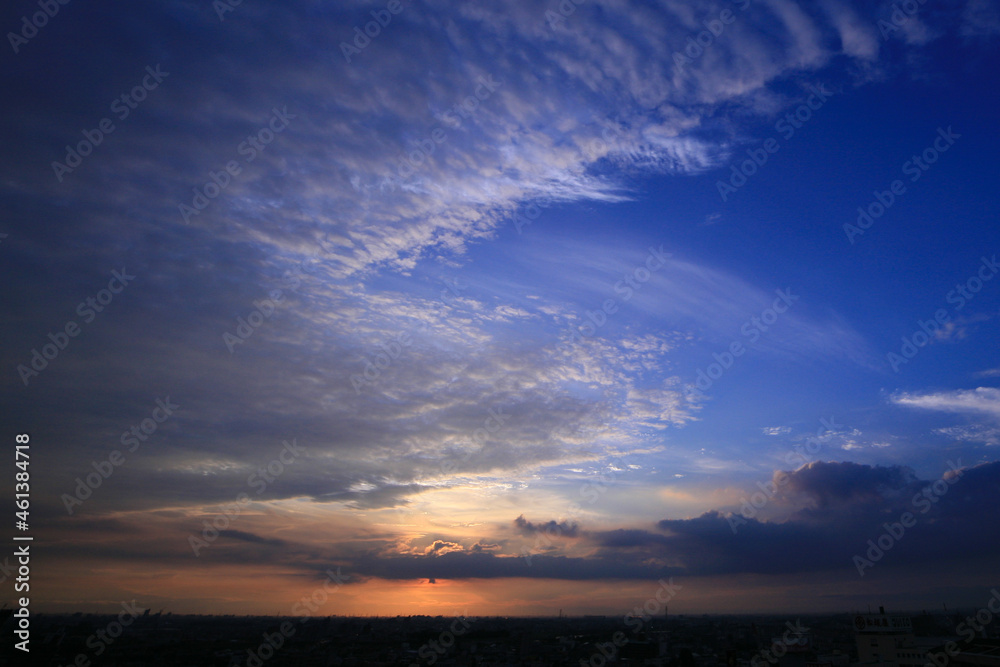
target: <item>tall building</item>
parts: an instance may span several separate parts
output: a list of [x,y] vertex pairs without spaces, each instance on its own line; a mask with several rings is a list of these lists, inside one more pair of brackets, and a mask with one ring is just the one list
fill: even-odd
[[925,667],[928,647],[918,643],[913,633],[911,618],[904,616],[888,616],[881,607],[879,614],[855,615],[854,622],[859,667]]

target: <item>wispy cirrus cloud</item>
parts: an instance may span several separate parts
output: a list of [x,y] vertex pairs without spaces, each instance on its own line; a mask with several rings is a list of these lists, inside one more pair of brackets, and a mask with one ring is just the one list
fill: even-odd
[[914,394],[904,393],[895,395],[890,399],[893,403],[906,407],[926,410],[977,415],[984,415],[996,419],[1000,419],[1000,389],[988,387],[980,387],[975,389],[923,394]]
[[990,446],[995,446],[1000,445],[1000,427],[988,425],[970,425],[968,426],[958,426],[935,429],[936,433],[961,441],[980,443]]
[[991,447],[1000,444],[1000,389],[989,387],[980,387],[972,390],[960,390],[923,394],[898,394],[892,397],[892,402],[901,406],[931,411],[965,415],[970,419],[986,419],[985,423],[978,423],[938,428],[934,432],[959,441],[981,443]]

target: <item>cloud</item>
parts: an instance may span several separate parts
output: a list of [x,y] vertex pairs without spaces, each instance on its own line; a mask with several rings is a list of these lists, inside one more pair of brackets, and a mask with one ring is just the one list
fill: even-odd
[[765,435],[774,436],[785,435],[791,432],[791,428],[787,426],[778,426],[776,427],[762,427],[761,431]]
[[[427,531],[423,540],[353,521],[445,491],[518,483],[546,467],[604,461],[635,449],[640,431],[665,436],[699,418],[700,406],[685,397],[672,355],[698,338],[706,358],[737,335],[741,324],[774,301],[773,290],[693,257],[677,256],[628,302],[629,317],[566,349],[557,344],[612,294],[615,281],[642,262],[626,245],[586,238],[522,242],[496,275],[450,287],[436,280],[442,271],[462,272],[477,245],[497,241],[529,204],[611,204],[633,198],[635,182],[652,174],[696,174],[717,167],[751,140],[741,128],[797,102],[805,76],[822,77],[835,57],[866,67],[877,54],[864,7],[828,0],[818,10],[785,0],[756,1],[684,74],[675,71],[672,57],[719,7],[710,1],[584,3],[558,28],[546,24],[543,7],[516,1],[410,5],[350,64],[337,45],[371,15],[367,2],[247,4],[223,24],[205,3],[151,4],[139,13],[96,7],[65,33],[54,21],[47,39],[131,35],[114,54],[75,48],[78,58],[47,60],[40,49],[0,75],[18,94],[0,109],[4,140],[17,159],[0,166],[4,187],[17,199],[9,217],[23,223],[3,244],[19,253],[0,270],[17,290],[0,356],[8,371],[25,362],[44,336],[75,316],[73,306],[106,286],[109,272],[124,265],[138,277],[29,388],[13,380],[1,388],[6,413],[39,426],[38,440],[53,443],[35,515],[63,531],[51,541],[58,556],[168,563],[190,558],[185,538],[216,506],[248,493],[255,507],[204,554],[207,563],[253,563],[262,548],[280,565],[348,562],[357,577],[526,576],[576,579],[819,567],[834,550],[801,518],[747,526],[760,545],[732,535],[723,513],[589,533],[574,522],[517,523],[499,528],[518,539],[552,529],[574,538],[571,555],[541,555],[527,571],[516,545]],[[872,356],[864,337],[838,315],[808,309],[804,296],[754,350],[789,360],[821,359],[869,364]],[[794,475],[796,492],[779,507],[839,510],[906,486],[886,472],[821,467]],[[108,104],[156,62],[172,74],[74,172],[57,182],[49,166],[108,112]],[[71,524],[60,501],[167,395],[181,405],[81,508]],[[189,221],[178,211],[232,160],[240,160],[241,173]],[[320,516],[328,534],[292,537],[267,513],[288,509]],[[277,108],[291,121],[251,162],[239,150],[245,140],[260,133]],[[790,549],[803,539],[818,561],[762,560],[770,538]],[[696,458],[691,470],[718,473],[746,464],[733,458],[674,452],[673,461]],[[268,315],[230,351],[224,341],[259,307]],[[275,474],[284,439],[296,439],[305,452]],[[958,402],[995,417],[996,396]],[[758,558],[739,565],[740,549]]]
[[[726,346],[741,336],[742,327],[752,328],[751,319],[774,304],[777,288],[790,295],[791,304],[767,333],[753,338],[755,350],[790,359],[846,360],[862,366],[875,368],[875,356],[866,340],[843,318],[832,312],[815,313],[808,305],[808,300],[794,284],[766,288],[692,257],[684,257],[665,244],[655,244],[651,249],[624,244],[620,240],[572,237],[553,233],[547,237],[548,243],[518,249],[518,254],[506,257],[518,270],[510,280],[511,288],[523,291],[539,282],[550,282],[551,273],[563,277],[564,289],[574,288],[573,306],[548,310],[567,330],[588,322],[585,312],[600,308],[606,299],[614,297],[620,309],[627,306],[630,319],[640,317],[653,321],[675,333],[668,343],[673,349],[691,336],[686,332],[697,331],[711,345]],[[646,261],[652,248],[672,256],[635,289],[623,281]],[[557,242],[561,251],[556,255],[547,249]],[[617,321],[622,316],[612,315],[608,321]],[[545,267],[545,275],[536,267]]]
[[836,0],[824,0],[821,5],[838,31],[843,52],[848,55],[865,60],[875,60],[879,54],[879,37],[874,25],[869,19],[861,16],[847,3]]
[[831,462],[815,461],[789,473],[780,493],[786,499],[798,497],[806,498],[809,506],[825,510],[830,508],[865,503],[879,503],[898,498],[901,493],[912,489],[918,481],[912,469],[896,466],[872,466],[848,462]]
[[514,524],[518,531],[524,535],[534,535],[538,533],[572,538],[577,536],[579,531],[579,527],[577,523],[563,522],[558,522],[554,520],[539,524],[533,523],[525,519],[523,514],[514,519]]
[[427,547],[426,552],[429,555],[442,555],[454,552],[465,552],[464,548],[459,544],[442,540],[435,540],[431,545]]
[[428,490],[435,487],[416,484],[396,484],[388,482],[375,483],[368,481],[364,490],[354,490],[338,491],[316,496],[317,500],[327,502],[344,502],[350,507],[358,509],[368,509],[389,508],[407,504],[406,497]]
[[[133,14],[102,10],[87,17],[78,34],[136,34],[118,61],[137,64],[94,79],[94,59],[78,58],[44,80],[10,71],[0,75],[34,90],[0,111],[13,148],[39,171],[2,166],[4,182],[24,200],[23,218],[49,219],[65,233],[60,260],[47,267],[48,232],[26,226],[19,242],[27,262],[47,278],[27,285],[10,318],[12,335],[0,355],[14,368],[37,343],[38,322],[64,322],[89,287],[107,283],[105,267],[136,266],[137,280],[101,316],[106,324],[43,376],[47,397],[25,403],[24,417],[42,418],[60,405],[68,421],[88,426],[53,472],[52,498],[73,489],[74,480],[150,410],[155,392],[173,396],[183,407],[88,505],[91,511],[110,511],[121,503],[140,508],[229,502],[248,487],[248,475],[277,456],[281,439],[297,437],[309,453],[262,490],[259,501],[300,498],[365,510],[404,505],[414,495],[488,475],[517,476],[544,466],[593,460],[634,446],[636,431],[677,429],[697,419],[699,405],[685,397],[667,356],[696,330],[721,340],[773,295],[694,259],[678,258],[634,304],[638,316],[666,316],[678,324],[668,332],[622,331],[558,352],[559,335],[607,297],[607,285],[593,286],[596,300],[579,307],[566,298],[585,261],[605,256],[597,244],[566,246],[574,264],[526,251],[528,260],[567,269],[555,295],[532,301],[467,288],[445,301],[429,276],[443,267],[462,268],[472,246],[492,240],[527,203],[620,202],[630,197],[634,174],[699,172],[721,164],[744,138],[723,115],[766,115],[791,102],[768,88],[823,67],[838,51],[829,38],[853,26],[852,13],[839,3],[830,15],[778,1],[755,4],[680,78],[671,59],[716,5],[673,1],[656,10],[638,1],[605,7],[583,4],[561,28],[548,26],[542,9],[515,2],[461,6],[429,1],[427,11],[405,10],[350,64],[337,46],[369,12],[364,3],[244,6],[231,22],[190,3]],[[111,99],[151,62],[172,73],[62,184],[43,170],[81,130],[81,119],[100,119]],[[821,355],[862,360],[868,352],[863,338],[838,318],[789,314],[786,331],[761,340],[761,349],[791,357]],[[187,222],[178,211],[230,160],[240,160],[241,173]],[[222,339],[276,289],[282,291],[273,313],[230,353]],[[289,117],[288,126],[248,163],[239,145],[265,126],[276,108]],[[90,81],[59,116],[45,107],[51,89],[75,88]],[[634,270],[635,261],[619,248],[598,270]],[[511,416],[500,432],[483,432],[489,410],[503,407]],[[364,372],[396,345],[400,354],[370,382]],[[849,56],[867,57],[852,36]],[[68,406],[69,394],[93,399]]]
[[[848,57],[870,60],[873,47],[861,17],[844,3],[828,2],[825,13],[810,14],[789,1],[756,3],[680,78],[671,59],[715,7],[712,3],[667,2],[658,12],[636,1],[607,7],[579,6],[569,21],[552,30],[542,9],[509,2],[454,10],[450,3],[430,1],[421,11],[404,11],[352,64],[346,63],[337,44],[352,39],[350,27],[369,15],[363,2],[324,8],[316,18],[311,3],[295,2],[241,11],[239,19],[220,26],[213,13],[182,5],[170,17],[152,10],[129,18],[105,11],[91,18],[100,26],[151,35],[166,20],[196,48],[171,51],[167,67],[175,71],[143,110],[169,120],[139,142],[110,140],[93,161],[120,179],[120,206],[148,211],[139,229],[157,229],[163,237],[217,235],[229,243],[247,242],[281,267],[319,253],[338,280],[382,268],[411,271],[422,258],[463,255],[471,244],[490,239],[518,206],[533,200],[614,202],[629,197],[627,183],[608,176],[608,163],[623,171],[693,173],[721,164],[735,142],[730,129],[713,119],[714,108],[747,106],[772,83],[790,74],[820,68],[835,54],[825,39],[836,32]],[[241,141],[261,127],[275,104],[296,118],[204,211],[185,224],[177,210],[213,171],[235,157]],[[88,164],[64,183],[59,196],[85,205],[82,216],[97,215],[92,186],[104,176]],[[74,119],[51,126],[45,143],[60,147],[79,130]],[[15,188],[46,195],[56,183],[33,183],[10,171]],[[251,42],[268,46],[247,54],[244,69],[229,59],[234,48]],[[30,101],[8,111],[7,120],[23,126]],[[130,117],[121,129],[137,137],[149,122]],[[205,137],[194,153],[180,137]],[[229,83],[221,88],[206,84],[222,75]],[[437,74],[423,86],[414,85],[430,70]],[[303,60],[302,51],[326,54]]]
[[981,443],[990,446],[1000,445],[1000,427],[987,425],[972,425],[968,426],[958,426],[935,429],[934,432],[956,440]]
[[[917,479],[907,467],[818,462],[787,472],[788,482],[773,502],[781,513],[769,522],[716,509],[691,518],[663,519],[654,525],[595,530],[553,521],[535,524],[520,515],[513,523],[521,537],[489,542],[438,535],[410,538],[368,529],[356,540],[332,539],[300,530],[278,541],[259,536],[285,524],[284,517],[241,515],[247,530],[229,531],[232,541],[267,544],[270,565],[314,576],[335,563],[357,583],[373,577],[395,580],[501,578],[513,577],[577,581],[612,580],[655,580],[663,576],[700,577],[749,574],[788,575],[797,573],[854,572],[852,559],[906,510],[916,515],[917,522],[877,566],[880,572],[908,566],[950,568],[973,554],[994,553],[1000,546],[995,514],[985,511],[1000,504],[1000,461],[965,467],[957,463],[959,475],[946,471],[942,478],[956,480],[945,493],[935,493],[936,502],[916,503],[915,498],[934,481]],[[148,563],[169,563],[188,549],[185,533],[167,529],[173,519],[160,513],[137,513],[114,521],[62,517],[75,543],[54,543],[51,555],[73,557],[78,562],[108,562],[117,559]],[[202,559],[215,565],[257,563],[260,554],[221,539],[203,552]],[[553,531],[549,546],[542,551],[535,546],[542,531]],[[555,539],[557,528],[572,540]]]
[[893,396],[890,400],[895,404],[918,409],[956,413],[985,415],[995,419],[1000,419],[1000,389],[987,387],[980,387],[972,390],[962,390],[925,394],[910,394],[904,393]]
[[966,317],[958,317],[945,323],[934,335],[934,340],[945,341],[963,340],[968,337],[975,324],[982,322],[988,321],[994,317],[990,314],[980,313]]
[[962,13],[962,22],[959,33],[967,37],[977,37],[986,38],[1000,33],[1000,11],[994,2],[987,0],[969,0]]

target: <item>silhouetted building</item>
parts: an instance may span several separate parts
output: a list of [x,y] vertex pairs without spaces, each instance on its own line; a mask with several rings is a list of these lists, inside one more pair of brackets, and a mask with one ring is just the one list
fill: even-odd
[[881,614],[855,615],[854,622],[858,655],[858,664],[864,667],[923,667],[927,661],[927,652],[929,647],[918,645],[913,632],[911,618],[907,616],[888,616],[880,608]]

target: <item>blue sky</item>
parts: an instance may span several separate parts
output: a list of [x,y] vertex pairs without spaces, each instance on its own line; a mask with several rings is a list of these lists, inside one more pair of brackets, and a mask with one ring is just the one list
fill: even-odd
[[[221,13],[211,3],[166,2],[122,10],[70,4],[6,54],[0,264],[7,286],[2,330],[4,433],[30,432],[34,446],[32,505],[39,538],[51,541],[39,604],[50,610],[114,608],[119,598],[197,612],[274,611],[335,565],[354,578],[326,613],[445,613],[460,604],[480,613],[612,612],[628,608],[662,575],[690,582],[675,604],[691,611],[849,609],[879,600],[900,606],[975,602],[989,580],[1000,467],[996,166],[1000,8],[983,0],[927,2],[906,16],[885,2],[610,2],[552,3],[253,3]],[[869,570],[853,559],[927,487],[944,476],[951,482],[918,524]],[[116,450],[125,458],[96,487],[86,480]],[[3,11],[11,31],[36,7],[22,2]],[[217,519],[243,492],[251,498],[234,519]],[[775,491],[752,513],[744,503],[769,483]],[[124,434],[136,425],[147,438],[129,452]],[[180,406],[169,415],[154,410],[167,398]],[[856,230],[859,206],[875,217]]]

